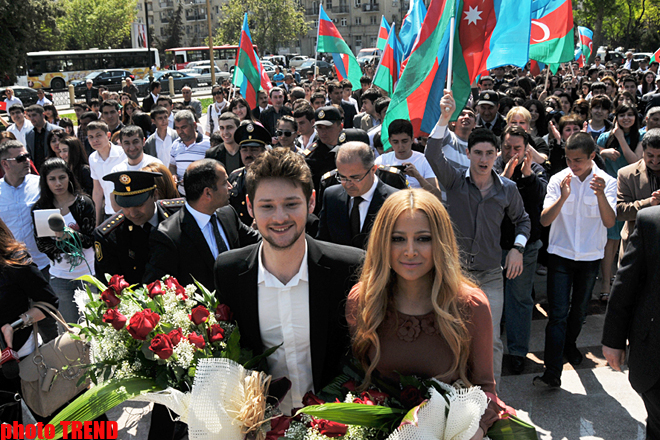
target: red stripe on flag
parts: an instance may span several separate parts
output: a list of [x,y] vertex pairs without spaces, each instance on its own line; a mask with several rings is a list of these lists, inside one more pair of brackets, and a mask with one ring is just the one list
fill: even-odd
[[556,9],[550,13],[538,19],[532,21],[530,44],[539,43],[554,39],[563,37],[573,30],[573,14],[570,0],[566,0]]
[[0,110],[4,110],[7,111],[7,103],[3,101],[0,101]]
[[408,96],[406,100],[408,105],[409,119],[413,125],[415,137],[421,135],[421,127],[425,111],[428,98],[439,66],[436,58],[432,70],[419,87]]
[[490,36],[497,23],[497,18],[493,8],[493,1],[488,1],[484,2],[481,0],[466,0],[461,11],[461,19],[459,29],[459,35],[464,57],[470,80],[470,83],[474,81],[478,75],[486,70],[487,61],[490,54]]
[[336,28],[333,23],[326,20],[320,20],[319,25],[319,36],[322,37],[333,37],[344,40],[341,35]]

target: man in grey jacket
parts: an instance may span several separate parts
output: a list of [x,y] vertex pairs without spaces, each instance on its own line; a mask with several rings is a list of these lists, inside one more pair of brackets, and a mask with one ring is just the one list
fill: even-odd
[[192,98],[192,89],[188,86],[184,86],[181,91],[183,98],[183,106],[189,106],[194,109],[195,115],[196,113],[197,118],[201,118],[202,114],[202,110],[201,103],[199,100]]
[[171,148],[173,143],[178,137],[177,131],[169,127],[168,111],[165,107],[159,106],[154,106],[150,114],[151,118],[156,127],[156,131],[148,137],[144,144],[144,153],[158,158],[164,164],[169,164]]
[[455,104],[450,91],[446,91],[440,103],[442,114],[428,141],[425,155],[439,181],[447,191],[448,211],[453,222],[462,257],[461,265],[477,282],[489,299],[492,314],[494,354],[493,361],[495,379],[498,386],[501,373],[503,346],[500,337],[500,325],[503,309],[503,279],[501,263],[502,251],[500,245],[501,225],[505,214],[511,220],[515,230],[515,241],[505,260],[506,277],[512,279],[522,274],[524,249],[530,234],[531,224],[519,192],[515,183],[493,171],[499,140],[489,129],[474,129],[468,139],[468,157],[471,165],[464,171],[459,171],[448,162],[443,153],[444,130],[455,110]]

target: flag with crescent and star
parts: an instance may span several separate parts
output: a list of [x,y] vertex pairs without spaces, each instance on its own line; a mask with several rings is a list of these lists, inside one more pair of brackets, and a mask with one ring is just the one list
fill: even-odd
[[389,24],[383,15],[381,19],[381,22],[378,35],[377,46],[376,46],[379,50],[384,51],[387,44],[389,34],[391,28]]
[[331,53],[338,78],[338,80],[349,79],[353,86],[353,91],[361,88],[360,81],[362,74],[360,66],[354,54],[339,32],[334,24],[324,10],[322,5],[319,5],[319,19],[317,45],[317,52],[322,53]]
[[580,67],[583,67],[588,61],[590,57],[593,52],[593,31],[587,28],[582,26],[578,26],[579,42],[580,47],[581,57],[578,61],[580,63]]
[[555,64],[574,61],[574,50],[573,13],[571,0],[536,0],[533,2],[529,55],[531,59],[548,64]]
[[245,13],[238,54],[235,71],[232,83],[240,88],[240,93],[247,101],[251,109],[257,107],[257,92],[262,89],[269,93],[272,86],[271,82],[264,69],[254,49],[253,44],[248,26],[248,14]]

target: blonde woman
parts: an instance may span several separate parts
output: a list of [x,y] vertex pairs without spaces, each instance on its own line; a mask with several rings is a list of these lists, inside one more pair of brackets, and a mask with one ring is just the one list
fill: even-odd
[[532,158],[534,162],[541,164],[545,163],[548,158],[549,152],[548,144],[542,138],[532,134],[531,125],[531,121],[532,117],[530,111],[526,108],[522,106],[517,106],[510,109],[505,118],[507,126],[514,125],[521,126],[530,136],[530,140],[529,149],[532,154]]
[[[450,384],[460,379],[467,385],[479,385],[485,392],[495,394],[491,314],[487,297],[462,273],[457,245],[449,215],[438,198],[425,190],[414,189],[400,191],[390,196],[383,205],[375,221],[359,283],[350,292],[346,308],[347,318],[351,332],[353,352],[366,371],[365,382],[361,387],[366,387],[375,374],[384,379],[396,381],[400,375],[415,375],[425,378],[433,377]],[[472,439],[481,439],[497,418],[498,407],[492,400],[480,423],[480,428]]]

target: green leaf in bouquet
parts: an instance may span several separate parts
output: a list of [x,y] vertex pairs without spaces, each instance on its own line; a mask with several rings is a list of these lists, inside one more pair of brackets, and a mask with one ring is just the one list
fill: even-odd
[[[101,292],[105,291],[107,288],[102,282],[95,277],[90,275],[83,275],[76,280],[84,281],[93,285]],[[88,287],[87,290],[88,294],[90,297],[90,301],[93,297]],[[106,279],[108,283],[111,277],[106,274]]]
[[150,345],[150,342],[143,342],[141,348],[141,352],[145,357],[147,360],[156,361],[156,357],[154,353],[154,352],[149,349]]
[[305,407],[299,410],[296,415],[303,413],[322,419],[350,425],[356,425],[377,428],[381,428],[385,425],[389,425],[398,424],[406,413],[405,410],[381,406],[377,406],[354,403],[327,403],[322,405],[316,405]]
[[52,419],[49,423],[55,425],[55,439],[59,439],[63,436],[61,421],[90,421],[125,401],[141,394],[148,392],[160,391],[163,389],[158,387],[153,379],[143,378],[135,378],[109,382],[101,386],[93,387],[76,399]]
[[346,374],[340,374],[339,376],[335,377],[335,379],[320,391],[316,396],[326,401],[333,401],[336,399],[343,401],[346,395],[348,390],[342,387],[343,384],[351,380],[351,377]]
[[244,364],[243,367],[247,369],[254,369],[260,362],[268,357],[284,344],[283,343],[276,346],[270,348],[266,350],[261,354],[253,358]]
[[210,310],[214,310],[217,305],[217,300],[214,294],[216,292],[211,292],[204,286],[200,283],[192,276],[194,282],[197,287],[202,293],[203,302],[206,307]]
[[231,333],[227,339],[225,340],[226,346],[224,350],[224,357],[236,361],[240,358],[240,333],[237,327]]
[[107,273],[104,275],[106,279],[107,280],[105,281],[109,283],[112,277],[112,275],[111,275]]
[[510,414],[506,414],[494,423],[488,431],[487,436],[492,440],[538,440],[538,436],[535,427],[523,421],[519,418]]

